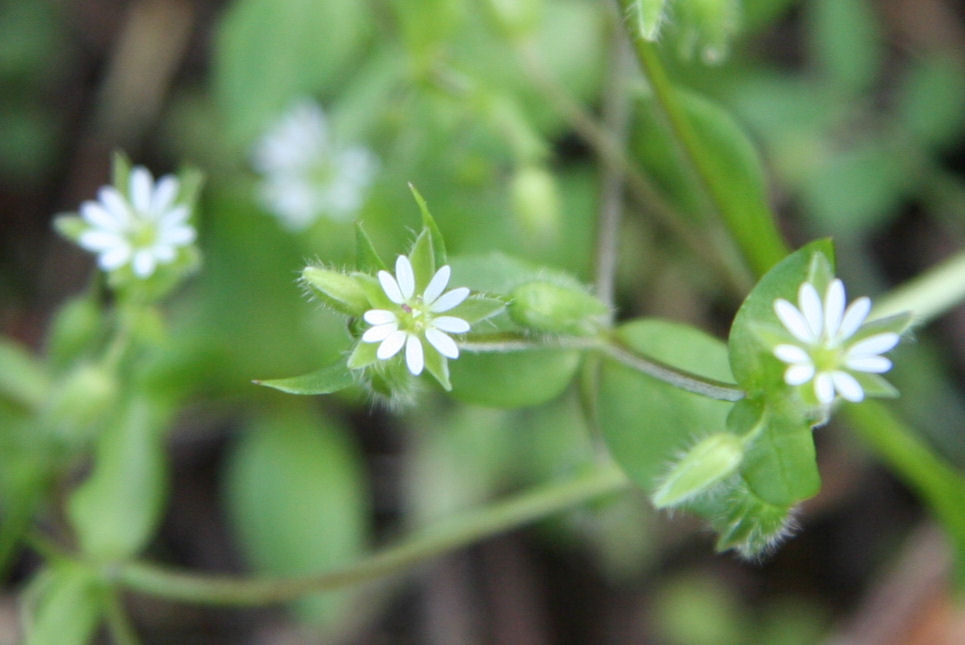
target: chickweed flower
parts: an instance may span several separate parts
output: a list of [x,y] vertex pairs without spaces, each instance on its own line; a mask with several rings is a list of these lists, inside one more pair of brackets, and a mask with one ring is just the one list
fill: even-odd
[[150,172],[142,166],[136,166],[130,170],[128,192],[126,196],[113,186],[104,186],[99,190],[97,201],[84,201],[79,210],[84,226],[76,240],[80,246],[98,255],[98,265],[105,271],[113,271],[129,264],[134,275],[141,279],[149,278],[159,265],[174,262],[180,248],[190,245],[196,239],[196,231],[188,222],[190,206],[176,203],[180,188],[178,179],[171,175],[165,175],[155,182]]
[[784,382],[791,386],[800,386],[813,381],[813,392],[818,402],[827,406],[839,395],[850,402],[861,402],[865,396],[865,388],[860,381],[864,375],[885,373],[893,366],[889,359],[881,355],[895,347],[900,339],[899,334],[891,331],[863,332],[865,321],[871,309],[871,301],[866,297],[859,298],[845,308],[846,300],[844,284],[835,278],[829,285],[822,301],[815,286],[809,282],[804,282],[799,289],[797,307],[780,297],[774,303],[774,310],[780,321],[796,342],[779,344],[773,348],[773,355],[788,365],[784,373]]
[[466,286],[446,291],[452,269],[447,264],[436,271],[422,294],[415,294],[416,283],[412,265],[407,256],[401,255],[397,258],[394,276],[387,271],[379,271],[378,280],[387,298],[398,306],[397,310],[371,309],[365,312],[363,318],[371,327],[364,332],[361,340],[365,343],[380,343],[375,356],[381,360],[391,359],[405,346],[405,362],[410,373],[417,376],[423,371],[426,351],[437,351],[442,357],[454,359],[459,356],[458,346],[450,335],[468,332],[471,325],[463,318],[441,314],[458,306],[468,297],[470,291]]
[[294,231],[305,230],[322,215],[337,219],[350,219],[360,208],[376,167],[376,161],[371,152],[361,146],[341,147],[333,142],[324,112],[315,102],[305,99],[297,103],[274,124],[255,145],[252,154],[252,166],[263,176],[257,194],[264,207],[278,217],[284,226]]

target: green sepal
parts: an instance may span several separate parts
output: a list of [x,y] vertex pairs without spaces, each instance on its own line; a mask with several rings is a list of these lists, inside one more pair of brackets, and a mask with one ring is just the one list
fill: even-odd
[[727,504],[723,513],[715,518],[711,523],[719,535],[715,545],[717,552],[735,548],[745,558],[754,558],[763,555],[791,533],[793,526],[791,515],[791,508],[769,503],[755,496],[748,490],[738,487],[727,496]]
[[111,172],[112,184],[121,194],[130,200],[129,180],[132,167],[132,163],[125,153],[116,149],[112,154],[112,168]]
[[355,384],[355,379],[344,361],[339,361],[315,371],[300,376],[278,379],[253,381],[255,384],[273,388],[290,394],[307,395],[327,394],[339,391]]
[[347,367],[350,369],[360,369],[372,364],[378,360],[376,354],[379,343],[368,343],[359,341],[353,350],[347,361]]
[[763,501],[778,506],[789,507],[816,494],[820,488],[820,477],[817,468],[814,443],[810,423],[803,414],[762,406],[759,401],[744,400],[736,403],[728,418],[728,428],[736,434],[746,435],[748,439],[743,462],[740,469],[740,476],[750,491]]
[[914,316],[912,312],[904,312],[887,317],[874,319],[865,322],[849,340],[849,344],[853,344],[865,338],[881,333],[891,332],[901,334],[907,331],[913,322]]
[[899,391],[884,378],[876,373],[857,372],[849,372],[858,382],[861,386],[866,398],[874,397],[877,398],[895,398],[899,396]]
[[502,312],[506,306],[504,302],[498,299],[476,294],[469,297],[453,309],[442,314],[461,318],[470,324],[474,324],[492,317]]
[[452,386],[450,381],[448,365],[448,359],[426,343],[423,343],[424,351],[425,368],[447,392],[452,390]]
[[381,270],[387,270],[387,267],[377,252],[370,238],[364,228],[361,222],[357,222],[355,228],[356,252],[356,267],[360,272],[369,273],[376,273]]
[[196,211],[196,205],[205,180],[205,174],[200,170],[191,166],[180,168],[176,175],[179,185],[179,191],[175,202],[188,206],[192,214],[192,221],[194,218],[193,216]]
[[415,293],[419,294],[423,292],[436,271],[434,256],[432,236],[428,229],[423,229],[414,242],[408,257],[411,263],[415,279]]
[[362,285],[356,274],[347,274],[318,266],[308,266],[302,272],[301,281],[312,289],[323,303],[338,312],[352,316],[361,316],[369,308],[369,299],[366,288]]
[[55,230],[64,237],[74,242],[78,242],[79,238],[89,226],[83,218],[77,215],[71,214],[63,214],[57,216],[54,220],[53,225]]
[[420,209],[422,220],[423,231],[427,231],[431,239],[433,252],[434,264],[436,268],[440,268],[448,263],[446,249],[444,239],[436,222],[432,216],[424,199],[412,183],[409,183],[409,187]]
[[633,7],[637,18],[637,24],[641,37],[648,41],[654,42],[658,40],[660,34],[660,30],[665,18],[667,0],[636,0]]
[[383,289],[378,279],[374,276],[361,273],[352,273],[350,277],[354,278],[361,287],[371,307],[377,309],[386,309],[393,310],[399,306],[390,300]]

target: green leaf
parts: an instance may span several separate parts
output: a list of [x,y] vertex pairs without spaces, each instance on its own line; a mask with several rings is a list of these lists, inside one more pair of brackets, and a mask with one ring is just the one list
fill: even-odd
[[340,360],[333,364],[303,375],[288,378],[267,380],[255,380],[255,384],[266,386],[291,394],[310,395],[333,393],[354,385],[355,381],[345,361]]
[[748,398],[755,398],[766,392],[784,392],[783,377],[784,366],[771,353],[771,348],[762,343],[757,333],[760,328],[774,327],[782,328],[773,309],[774,301],[780,297],[796,304],[798,289],[803,282],[809,279],[814,258],[817,253],[833,266],[833,247],[830,240],[819,240],[809,244],[790,255],[767,273],[752,290],[739,309],[732,324],[729,337],[730,367],[737,382],[748,394]]
[[[368,534],[368,504],[360,460],[348,433],[325,418],[312,414],[295,412],[258,420],[242,435],[228,457],[225,484],[228,513],[244,555],[258,571],[279,576],[302,576],[344,566],[358,558],[365,548]],[[293,605],[298,616],[307,622],[318,624],[332,623],[347,610],[345,593],[327,593],[304,598]]]
[[727,509],[712,520],[712,525],[719,535],[716,545],[718,552],[734,548],[746,558],[755,558],[765,554],[790,533],[792,528],[791,508],[771,504],[757,497],[745,488],[739,487],[729,493]]
[[367,273],[376,273],[381,270],[387,270],[386,266],[378,254],[370,238],[364,229],[361,222],[357,222],[355,227],[356,235],[356,267],[360,272]]
[[754,436],[748,444],[740,470],[741,477],[750,491],[760,499],[774,506],[789,507],[816,494],[820,488],[820,479],[817,468],[814,443],[810,424],[803,413],[792,409],[782,410],[773,406],[766,409],[759,403],[745,400],[736,404],[728,419],[728,427],[734,434]]
[[49,378],[41,363],[35,359],[21,346],[11,341],[0,338],[0,396],[28,408],[39,408],[43,403],[49,390],[50,384]]
[[[676,96],[695,133],[705,172],[709,174],[715,199],[721,210],[720,215],[753,270],[761,275],[787,254],[787,248],[777,227],[769,204],[767,183],[762,163],[755,147],[741,126],[720,106],[698,95],[679,91]],[[696,219],[708,206],[698,198],[707,191],[688,168],[688,161],[679,154],[667,153],[678,150],[678,146],[667,130],[653,97],[644,97],[637,111],[637,123],[631,149],[653,173],[681,209],[692,214]]]
[[538,405],[554,399],[564,391],[576,372],[580,362],[580,352],[548,348],[500,353],[472,353],[464,351],[458,359],[451,361],[450,368],[454,385],[452,396],[464,402],[500,408],[514,408]]
[[[702,397],[679,389],[616,362],[605,360],[601,366],[597,407],[598,420],[608,446],[615,459],[634,482],[650,492],[654,489],[659,476],[666,472],[666,466],[698,438],[724,430],[731,404]],[[671,365],[717,380],[731,381],[726,348],[722,342],[692,327],[668,321],[649,319],[630,322],[617,329],[618,339],[632,349]]]
[[68,501],[67,512],[83,551],[90,556],[107,560],[128,558],[139,552],[151,537],[161,516],[166,492],[166,464],[163,438],[167,412],[146,399],[136,398],[128,402],[116,421],[101,434],[97,448],[93,473],[74,492]]
[[348,70],[356,65],[371,26],[369,4],[365,2],[320,2],[316,0],[236,0],[222,17],[214,42],[213,84],[215,96],[225,115],[224,125],[228,138],[237,144],[247,144],[296,97],[312,94],[341,82]]
[[428,232],[431,239],[434,259],[434,267],[440,268],[448,263],[445,242],[436,222],[429,211],[426,202],[422,196],[412,183],[409,183],[409,187],[419,207],[421,213],[423,229]]
[[901,83],[897,100],[898,116],[902,125],[918,143],[929,149],[944,150],[960,141],[962,128],[965,123],[965,70],[953,54],[933,54],[920,60],[913,60],[911,68]]
[[90,642],[105,607],[106,594],[102,584],[89,569],[77,564],[65,562],[43,571],[32,582],[27,594],[33,605],[30,618],[27,622],[25,645],[84,645]]
[[431,235],[428,229],[424,229],[415,240],[408,257],[412,265],[415,278],[416,290],[417,294],[422,293],[435,273],[436,269],[434,258],[433,243]]
[[882,44],[875,12],[868,0],[816,0],[807,5],[810,11],[810,32],[812,53],[824,72],[837,87],[850,93],[859,93],[867,89],[874,81],[878,73],[882,58]]
[[46,345],[46,352],[51,362],[58,367],[62,367],[75,361],[86,352],[94,351],[96,342],[104,331],[102,310],[96,300],[87,293],[69,300],[59,308],[51,325]]
[[505,308],[505,303],[501,300],[476,294],[470,296],[459,305],[446,313],[446,315],[452,315],[463,319],[472,324],[488,319],[502,312]]

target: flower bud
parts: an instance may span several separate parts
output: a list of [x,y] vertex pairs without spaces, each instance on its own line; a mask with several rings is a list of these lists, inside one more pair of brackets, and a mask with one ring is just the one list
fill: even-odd
[[46,411],[48,421],[55,432],[67,434],[83,434],[102,420],[113,409],[118,393],[118,384],[114,374],[100,365],[84,362],[71,371],[62,381],[51,388],[52,395]]
[[508,307],[509,316],[519,324],[541,332],[586,336],[596,333],[605,323],[609,312],[607,307],[595,297],[576,287],[565,287],[547,282],[530,282],[516,288],[510,295],[512,299]]
[[657,508],[665,508],[679,505],[708,490],[714,485],[733,473],[741,463],[743,456],[743,448],[741,440],[738,436],[728,433],[718,433],[705,438],[690,450],[673,468],[652,497],[652,501]]
[[363,287],[354,276],[316,266],[307,266],[302,273],[301,280],[311,288],[314,294],[319,296],[323,303],[337,311],[352,316],[361,316],[370,306]]
[[649,41],[656,41],[660,34],[660,29],[666,17],[666,10],[667,0],[637,0],[633,7],[633,11],[636,15],[637,23],[641,37]]
[[555,235],[558,229],[560,216],[559,198],[554,178],[543,166],[527,165],[520,169],[513,178],[511,186],[511,198],[514,211],[528,236],[546,237]]

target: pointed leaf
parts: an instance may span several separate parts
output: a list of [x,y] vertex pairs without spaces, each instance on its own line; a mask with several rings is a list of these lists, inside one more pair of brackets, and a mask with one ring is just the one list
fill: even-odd
[[267,380],[254,380],[255,384],[266,386],[291,394],[306,395],[328,394],[342,390],[355,384],[355,380],[345,362],[341,360],[333,364],[303,375],[287,378]]
[[409,183],[409,187],[419,207],[422,217],[423,230],[428,232],[431,237],[435,267],[439,268],[447,264],[447,254],[444,239],[440,231],[436,222],[430,213],[426,203],[422,196],[412,183]]

